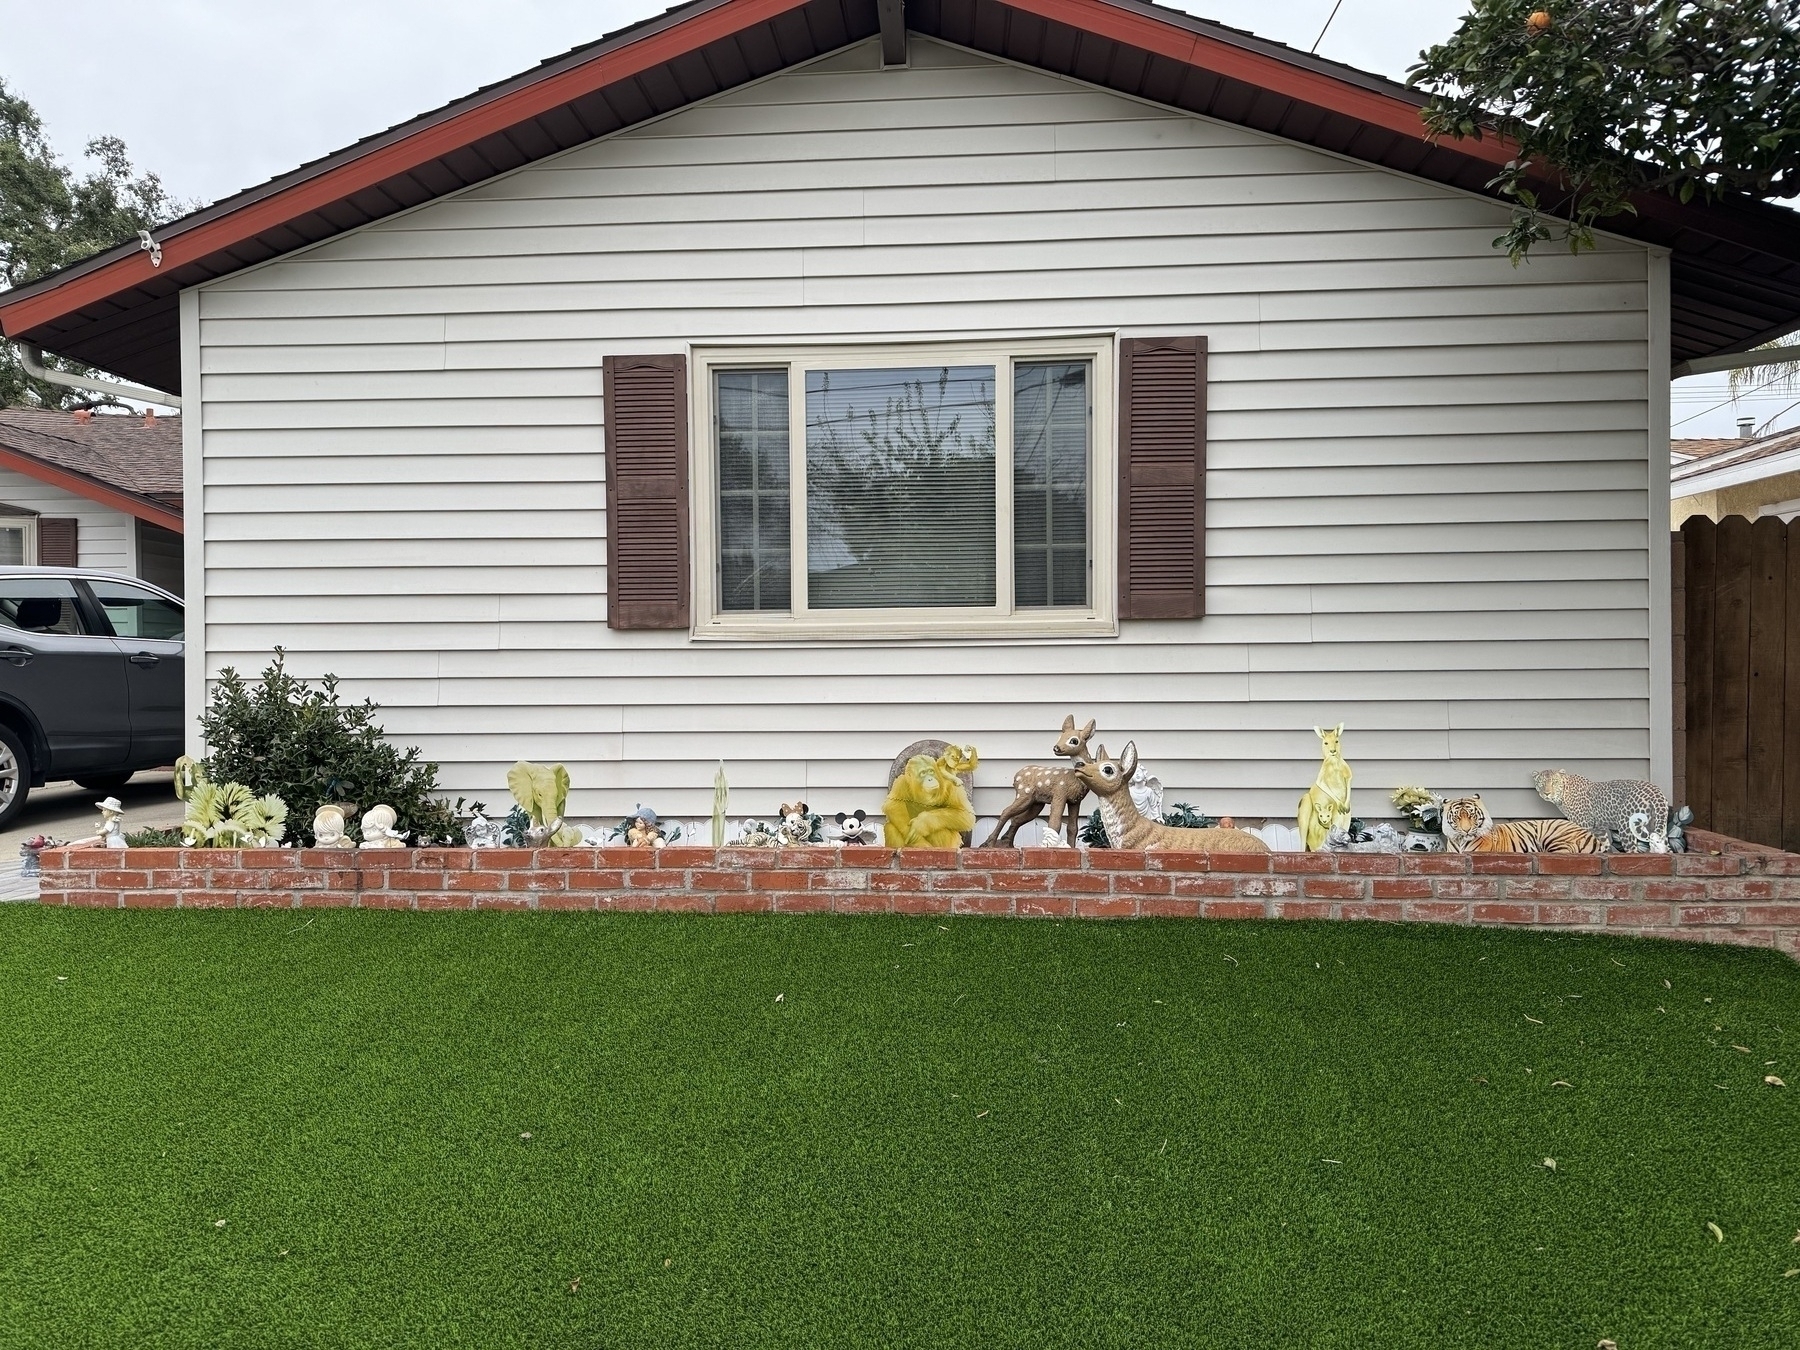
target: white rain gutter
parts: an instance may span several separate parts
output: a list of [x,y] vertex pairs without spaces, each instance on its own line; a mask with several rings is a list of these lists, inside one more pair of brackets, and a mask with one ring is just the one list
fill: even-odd
[[1800,469],[1800,445],[1773,454],[1701,470],[1685,477],[1674,477],[1671,486],[1672,497],[1680,498],[1720,490],[1783,475]]
[[32,378],[85,393],[97,393],[170,407],[179,411],[182,407],[179,396],[147,387],[112,381],[96,377],[78,377],[44,367],[41,350],[34,344],[21,341],[16,343],[24,369]]
[[1689,376],[1800,361],[1800,346],[1787,346],[1778,348],[1766,348],[1724,355],[1697,358],[1679,363],[1671,369],[1671,381]]

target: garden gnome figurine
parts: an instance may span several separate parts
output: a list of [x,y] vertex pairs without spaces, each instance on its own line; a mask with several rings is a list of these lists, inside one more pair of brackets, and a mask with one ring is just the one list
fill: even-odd
[[347,836],[345,815],[342,808],[333,804],[326,804],[319,807],[315,814],[313,825],[314,846],[323,849],[348,849],[356,846]]
[[364,814],[361,821],[362,843],[361,847],[367,849],[384,849],[405,847],[405,835],[393,830],[397,817],[392,807],[385,805],[377,805]]
[[95,804],[101,813],[99,833],[101,847],[122,849],[126,847],[122,824],[123,807],[116,797],[109,797]]

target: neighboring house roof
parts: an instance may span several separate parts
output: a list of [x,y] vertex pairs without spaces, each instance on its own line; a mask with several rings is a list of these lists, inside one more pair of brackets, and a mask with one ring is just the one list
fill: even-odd
[[1703,440],[1676,440],[1672,442],[1671,494],[1676,499],[1775,477],[1800,470],[1800,428],[1791,428],[1759,438]]
[[[897,48],[901,27],[986,53],[1481,194],[1512,149],[1498,138],[1433,143],[1420,123],[1421,94],[1400,84],[1215,23],[1139,0],[911,0],[817,0],[693,0],[157,229],[161,267],[134,240],[0,296],[0,331],[167,391],[181,388],[177,294],[182,289],[300,248],[878,34]],[[1749,198],[1704,204],[1646,195],[1606,228],[1672,250],[1672,361],[1748,348],[1800,326],[1800,215]]]
[[89,416],[45,409],[0,408],[0,465],[179,533],[183,528],[182,426],[180,417],[94,414]]

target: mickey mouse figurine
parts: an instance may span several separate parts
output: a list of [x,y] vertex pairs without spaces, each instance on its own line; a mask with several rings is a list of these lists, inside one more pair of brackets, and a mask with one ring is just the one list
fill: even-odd
[[848,812],[838,812],[835,818],[838,829],[839,839],[846,844],[858,845],[872,842],[873,828],[867,824],[867,815],[863,810],[859,809]]

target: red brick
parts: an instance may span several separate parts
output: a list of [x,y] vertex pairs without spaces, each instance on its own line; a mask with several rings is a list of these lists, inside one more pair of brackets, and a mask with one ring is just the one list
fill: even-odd
[[1788,927],[1800,928],[1800,904],[1773,904],[1769,905],[1748,905],[1744,907],[1744,922],[1749,925],[1783,928]]
[[1503,875],[1527,875],[1534,872],[1534,855],[1506,853],[1470,854],[1471,872],[1480,876]]
[[[238,907],[239,897],[237,893],[232,891],[213,892],[209,891],[181,892],[178,904],[179,909],[232,909]],[[348,904],[351,897],[345,896],[341,903]]]
[[61,893],[65,905],[76,907],[93,907],[116,908],[120,907],[120,892],[72,888]]
[[1800,877],[1800,854],[1785,853],[1780,855],[1766,856],[1758,859],[1758,870],[1766,875],[1784,877]]
[[[508,889],[515,892],[539,892],[568,890],[569,872],[562,870],[527,869],[508,873]],[[679,884],[679,874],[675,874],[676,883]]]
[[686,890],[672,892],[658,892],[656,908],[660,911],[699,913],[711,912],[714,900],[712,895]]
[[1203,905],[1203,916],[1208,919],[1257,919],[1265,917],[1267,912],[1266,908],[1261,902],[1246,900],[1209,901]]
[[[484,869],[505,871],[529,868],[532,864],[534,853],[532,849],[520,848],[496,847],[479,851],[480,864]],[[358,854],[359,858],[376,858],[380,851]]]
[[1093,870],[1118,871],[1143,871],[1149,868],[1149,855],[1146,850],[1090,849],[1086,855],[1088,867]]
[[159,890],[132,890],[120,892],[120,902],[124,908],[152,908],[161,909],[178,907],[178,892]]
[[366,909],[391,910],[407,910],[413,907],[414,893],[401,891],[358,891],[355,901],[356,907]]
[[1489,903],[1474,905],[1473,910],[1473,921],[1479,923],[1529,924],[1535,922],[1535,906],[1531,904],[1511,904]]
[[444,883],[444,874],[440,872],[425,872],[403,870],[385,872],[378,878],[367,878],[380,884],[384,878],[384,889],[418,891],[443,889]]
[[926,884],[929,889],[948,891],[983,891],[988,889],[990,873],[983,871],[965,873],[952,870],[926,872]]
[[1019,866],[1055,870],[1079,869],[1083,863],[1081,851],[1064,847],[1033,847],[1021,850]]
[[[718,864],[718,851],[708,846],[701,846],[681,844],[670,844],[659,850],[654,850],[655,866],[667,868],[709,868]],[[584,862],[567,864],[572,867],[594,865],[592,858]]]
[[1215,853],[1210,856],[1210,870],[1215,873],[1265,873],[1272,870],[1271,854],[1241,853]]
[[1786,929],[1775,933],[1775,943],[1776,947],[1795,959],[1800,961],[1800,930]]
[[899,892],[894,895],[894,913],[908,915],[942,915],[951,913],[951,897],[941,893],[934,894]]
[[960,850],[960,866],[965,870],[998,869],[1016,869],[1022,865],[1022,850],[1015,847],[998,847],[990,848],[974,847]]
[[1434,889],[1438,900],[1480,901],[1499,898],[1500,883],[1498,878],[1454,877],[1444,877],[1434,882]]
[[656,908],[658,896],[655,891],[625,891],[615,895],[603,895],[596,897],[597,906],[600,910],[610,912],[650,912]]
[[1734,876],[1743,874],[1745,859],[1740,855],[1674,854],[1674,874],[1678,876]]
[[1442,901],[1420,901],[1403,906],[1407,919],[1420,922],[1466,924],[1470,918],[1468,905]]
[[1121,895],[1158,895],[1171,893],[1173,877],[1156,873],[1141,873],[1121,872],[1112,874],[1111,880],[1113,893]]
[[1708,899],[1716,901],[1767,900],[1775,897],[1774,883],[1768,879],[1756,878],[1731,878],[1708,883],[1707,888]]
[[[686,885],[685,875],[681,872],[661,870],[640,870],[627,871],[625,878],[625,890],[666,890],[683,889]],[[803,888],[805,874],[801,872],[802,884]]]
[[[125,850],[125,862],[129,867],[151,869],[182,866],[184,853],[191,851],[177,848],[137,848]],[[52,856],[50,850],[41,855],[46,859]]]
[[1271,855],[1270,862],[1272,870],[1277,873],[1310,874],[1328,874],[1336,872],[1336,855],[1323,852],[1311,853],[1279,853]]
[[1418,877],[1379,878],[1371,880],[1371,896],[1377,900],[1430,899],[1436,894],[1430,878]]
[[[1041,892],[1050,890],[1056,873],[1044,871],[989,871],[987,875],[988,889],[996,892],[1015,893]],[[969,880],[966,874],[958,879]]]
[[954,870],[959,866],[958,849],[906,848],[895,851],[894,865],[900,868],[926,870]]
[[1197,919],[1200,913],[1200,905],[1198,900],[1156,896],[1144,897],[1139,904],[1139,913],[1145,917],[1176,919]]
[[1178,876],[1171,879],[1173,895],[1185,897],[1222,898],[1236,896],[1240,878],[1233,876]]
[[[750,873],[728,870],[702,870],[696,869],[689,874],[689,884],[694,890],[710,892],[742,892],[750,889]],[[571,873],[571,884],[575,884],[574,877],[583,874]],[[759,872],[759,876],[772,874]]]
[[1597,906],[1584,906],[1569,904],[1540,904],[1537,908],[1537,923],[1544,925],[1599,925],[1605,921],[1605,908]]
[[1468,875],[1471,871],[1470,855],[1457,853],[1409,853],[1401,855],[1401,875]]
[[[814,874],[806,871],[792,870],[765,870],[749,874],[751,889],[775,891],[804,891],[812,888],[811,881]],[[636,874],[632,874],[634,885]]]
[[1307,901],[1289,900],[1277,902],[1275,906],[1275,917],[1282,919],[1297,920],[1320,920],[1333,918],[1333,902],[1326,900],[1313,900]]
[[544,893],[535,897],[537,909],[541,911],[576,911],[591,912],[597,908],[597,899],[595,895],[578,891]]
[[868,845],[847,845],[841,851],[841,859],[844,865],[877,868],[886,868],[892,865],[894,851],[884,847]]
[[1299,879],[1288,877],[1241,876],[1236,879],[1235,893],[1242,897],[1261,897],[1280,898],[1299,895]]
[[[239,908],[252,909],[283,909],[292,907],[291,897],[286,893],[262,890],[264,891],[238,892]],[[410,900],[417,892],[385,892],[383,893],[404,896]]]
[[1397,875],[1400,871],[1400,859],[1398,854],[1365,854],[1346,853],[1337,856],[1337,870],[1340,874],[1351,875],[1386,876]]
[[506,874],[498,872],[464,870],[460,871],[447,871],[443,877],[443,889],[453,891],[506,891],[508,879]]
[[951,896],[952,912],[959,914],[1006,915],[1012,913],[1013,901],[1011,896],[1005,895],[968,894]]
[[1393,902],[1347,902],[1340,906],[1340,916],[1346,920],[1366,920],[1388,922],[1397,922],[1403,918],[1403,906],[1398,901]]
[[1073,916],[1075,905],[1074,899],[1050,895],[1019,896],[1014,913],[1020,918],[1068,918]]
[[[413,865],[420,870],[435,870],[468,869],[473,867],[475,850],[464,848],[422,848],[415,851]],[[299,864],[304,867],[328,867],[332,865],[331,854],[344,852],[348,850],[323,850],[309,849],[299,852]]]
[[[606,845],[594,850],[581,850],[577,862],[558,864],[563,867],[602,868],[647,868],[656,866],[658,851],[651,848]],[[532,858],[531,862],[521,865],[536,865],[536,860],[547,855],[568,852],[561,850],[539,850]],[[733,850],[732,852],[755,853],[759,850]],[[774,850],[761,851],[772,855]],[[731,865],[741,865],[734,860]]]
[[804,869],[813,870],[837,866],[840,861],[840,851],[834,846],[823,844],[790,845],[779,850],[783,866],[790,869]]
[[766,893],[747,892],[741,893],[718,893],[714,898],[714,913],[733,913],[769,912],[773,909],[772,897]]
[[824,892],[778,892],[773,895],[776,912],[795,913],[827,912],[831,909],[832,897]]
[[1742,909],[1720,905],[1704,906],[1682,907],[1678,910],[1678,923],[1683,926],[1720,925],[1734,925],[1742,922]]
[[1673,854],[1615,854],[1606,856],[1606,872],[1616,876],[1667,876],[1673,873]]
[[920,892],[926,888],[926,874],[914,872],[905,872],[877,871],[870,874],[871,890],[890,893],[901,892]]
[[584,891],[607,891],[624,889],[626,884],[624,872],[616,870],[571,870],[567,875],[567,886],[569,890]]
[[1115,897],[1083,896],[1076,900],[1075,911],[1078,917],[1096,919],[1137,917],[1138,911],[1138,901],[1130,897]]
[[1108,892],[1111,877],[1118,874],[1092,873],[1080,871],[1065,870],[1056,872],[1051,887],[1053,894],[1103,894]]
[[1573,899],[1615,902],[1625,902],[1632,900],[1632,882],[1602,878],[1577,877],[1571,884],[1571,895]]
[[133,889],[148,889],[150,885],[150,873],[141,871],[119,870],[115,871],[100,871],[95,874],[95,888],[120,890]]
[[1211,854],[1202,852],[1154,850],[1146,852],[1146,868],[1151,871],[1181,873],[1206,872],[1211,870]]
[[1606,921],[1609,926],[1622,927],[1658,927],[1670,925],[1673,921],[1672,908],[1668,905],[1640,904],[1610,905],[1606,911]]
[[1642,883],[1642,892],[1644,900],[1665,901],[1694,901],[1706,899],[1710,893],[1705,882],[1691,880],[1673,881],[1652,880]]
[[494,910],[519,911],[532,909],[538,905],[538,895],[520,892],[468,892],[468,903],[480,910]]
[[1697,938],[1714,943],[1752,947],[1769,947],[1775,945],[1776,936],[1772,931],[1764,929],[1729,928],[1699,929],[1691,933],[1682,933],[1683,938]]
[[1502,883],[1502,894],[1506,900],[1559,901],[1568,899],[1571,893],[1571,883],[1568,879],[1535,877],[1509,878]]
[[1599,876],[1603,871],[1603,858],[1599,855],[1567,854],[1543,854],[1537,858],[1537,869],[1540,875]]
[[[300,907],[312,909],[323,908],[342,908],[350,906],[355,897],[354,891],[333,889],[331,890],[310,890],[294,892],[293,894]],[[188,905],[187,897],[193,893],[183,892],[183,907],[199,907]]]
[[[224,855],[237,854],[236,858],[224,865],[252,868],[278,868],[290,865],[293,860],[293,852],[279,849],[245,849],[241,850],[219,850]],[[394,850],[404,856],[410,856],[411,850]]]
[[855,893],[835,895],[833,907],[835,912],[858,914],[892,912],[892,895],[888,893]]
[[1356,877],[1321,877],[1307,876],[1302,879],[1301,893],[1309,898],[1336,900],[1362,900],[1367,893],[1368,882]]
[[469,894],[418,892],[415,896],[416,908],[422,911],[471,910],[474,906],[474,898]]
[[147,877],[149,888],[184,890],[193,889],[229,889],[252,890],[269,889],[269,872],[260,870],[252,871],[236,869],[211,869],[194,867],[175,869],[158,869],[142,874]]

